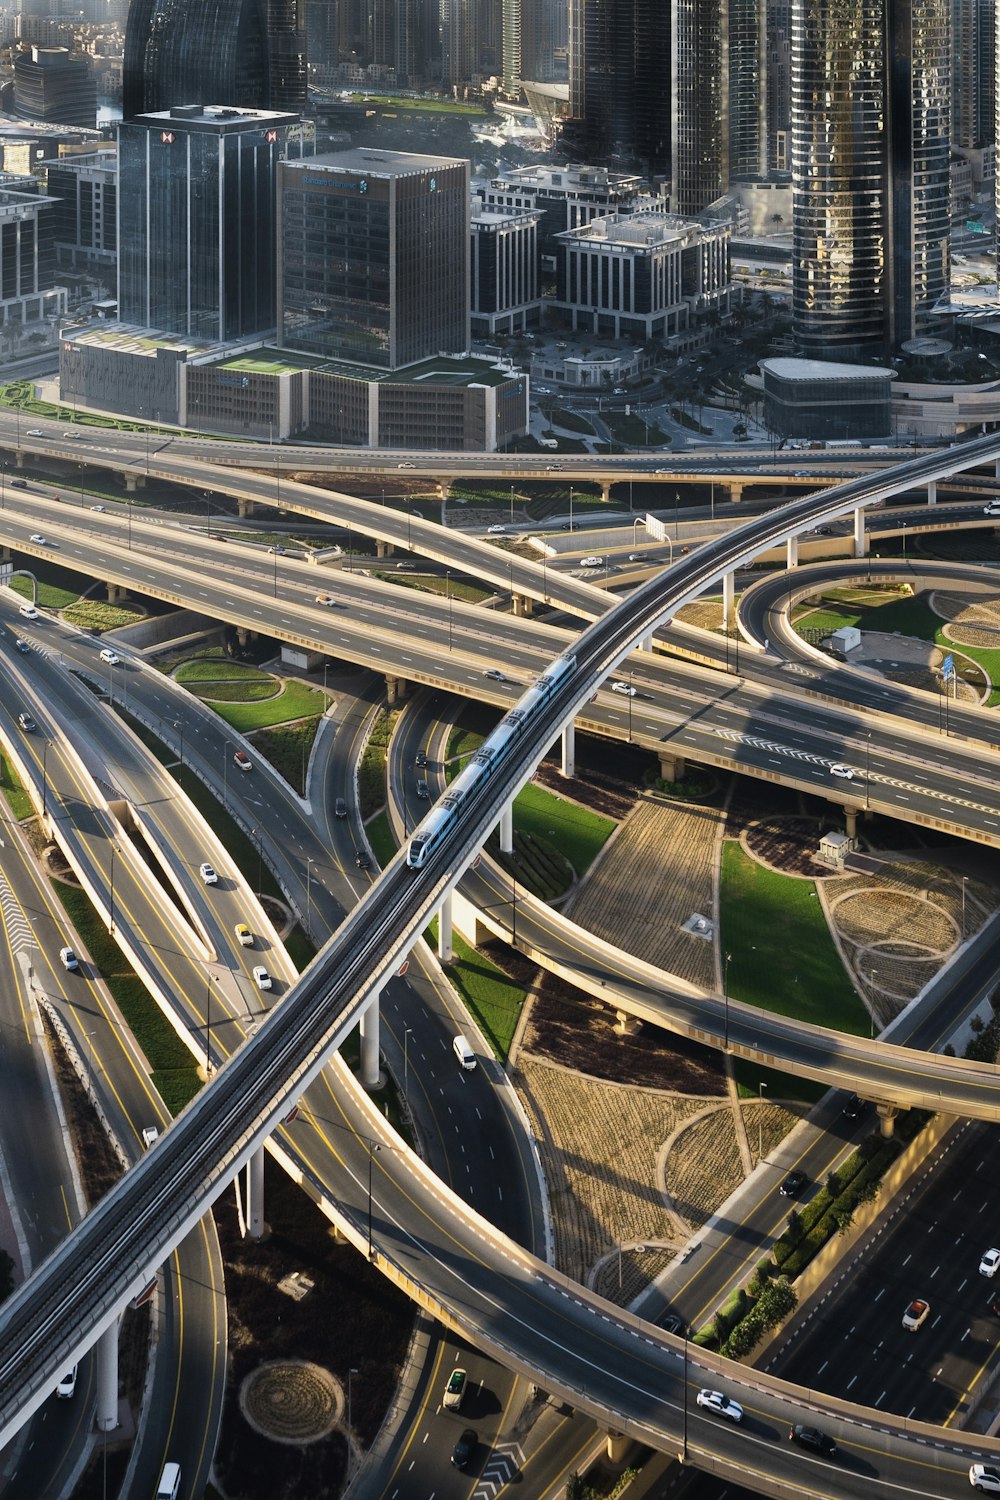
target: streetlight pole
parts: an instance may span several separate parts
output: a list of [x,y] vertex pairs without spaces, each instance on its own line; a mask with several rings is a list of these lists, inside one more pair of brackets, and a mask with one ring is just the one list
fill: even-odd
[[367,1257],[370,1263],[372,1256],[372,1208],[373,1186],[372,1182],[374,1154],[381,1150],[381,1146],[369,1138],[368,1191],[367,1236]]
[[628,742],[631,743],[632,739],[632,704],[633,690],[633,673],[630,669],[628,676],[628,686],[629,690],[627,695],[628,709]]
[[763,1081],[759,1081],[759,1112],[758,1121],[759,1125],[758,1148],[758,1163],[763,1159],[762,1136],[763,1112],[764,1093],[767,1088],[767,1083]]
[[43,818],[47,816],[47,749],[48,741],[44,737],[42,741],[43,783]]
[[868,731],[866,738],[865,781],[865,811],[868,812],[870,807],[870,763],[871,731]]
[[963,941],[966,934],[966,890],[968,877],[963,875],[961,878],[962,884],[961,932]]
[[115,857],[116,845],[112,842],[110,848],[110,934],[113,938],[115,931],[115,911],[114,888],[114,879]]
[[178,783],[182,788],[182,774],[184,763],[184,735],[183,720],[171,721],[174,727],[178,732],[180,745],[179,758]]
[[408,1040],[409,1036],[412,1032],[413,1028],[404,1025],[404,1087],[403,1091],[405,1096],[408,1083]]
[[206,1078],[211,1076],[211,1055],[210,1051],[211,1029],[210,1003],[211,995],[212,975],[208,975],[206,982],[206,1035],[205,1068]]
[[451,574],[450,570],[446,570],[446,589],[448,609],[448,648],[450,653],[453,648],[453,623],[452,600],[450,588],[450,580]]
[[512,482],[510,488],[510,522],[512,526],[514,522],[514,486]]
[[571,533],[574,529],[573,507],[574,499],[574,488],[571,483],[569,490],[569,529]]
[[353,1450],[352,1396],[352,1380],[359,1372],[356,1367],[351,1367],[348,1372],[347,1389],[347,1424],[348,1446],[348,1469],[350,1469]]
[[728,1052],[729,1048],[729,1010],[728,987],[728,971],[732,953],[726,952],[724,959],[724,976],[723,989],[725,1013],[724,1030],[724,1050]]
[[678,1456],[681,1463],[686,1464],[688,1456],[688,1338],[687,1327],[685,1323],[683,1359],[683,1412],[682,1451]]
[[311,932],[312,909],[311,890],[312,868],[316,861],[312,858],[307,858],[307,922],[306,927],[307,933]]

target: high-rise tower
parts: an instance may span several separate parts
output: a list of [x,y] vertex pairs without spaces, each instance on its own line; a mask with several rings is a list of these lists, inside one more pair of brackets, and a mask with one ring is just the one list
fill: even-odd
[[949,0],[794,0],[792,75],[793,311],[797,343],[806,356],[838,359],[879,358],[927,328],[933,306],[949,283],[949,135],[950,113]]
[[211,99],[238,108],[302,109],[306,101],[306,70],[304,0],[132,0],[126,29],[123,74],[123,118]]

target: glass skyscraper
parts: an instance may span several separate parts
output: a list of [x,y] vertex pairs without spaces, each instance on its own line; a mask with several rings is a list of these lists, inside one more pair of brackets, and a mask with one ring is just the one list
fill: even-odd
[[794,0],[792,68],[793,307],[796,342],[804,356],[839,359],[880,358],[928,328],[932,308],[949,283],[949,136],[950,114],[949,0]]
[[208,340],[229,341],[274,329],[276,297],[275,196],[277,162],[285,152],[287,132],[299,117],[290,113],[189,106],[137,117],[122,124],[119,131],[119,314],[124,322]]

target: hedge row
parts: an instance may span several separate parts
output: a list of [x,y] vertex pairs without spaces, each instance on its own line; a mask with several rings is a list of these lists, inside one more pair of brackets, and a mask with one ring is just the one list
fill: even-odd
[[490,841],[491,851],[509,875],[516,878],[531,894],[543,900],[551,900],[563,894],[572,882],[573,872],[565,858],[551,845],[532,834],[515,831],[513,856],[509,857],[499,852],[499,839],[495,837]]

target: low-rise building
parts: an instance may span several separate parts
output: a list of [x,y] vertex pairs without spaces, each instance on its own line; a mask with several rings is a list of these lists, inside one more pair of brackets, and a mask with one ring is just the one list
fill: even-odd
[[783,437],[835,440],[885,437],[893,431],[892,385],[897,373],[891,368],[787,357],[762,359],[759,364],[763,382],[765,425]]
[[612,214],[556,236],[562,250],[554,305],[568,313],[573,329],[614,337],[631,337],[644,342],[659,339],[677,346],[689,341],[691,332],[729,313],[732,293],[729,270],[729,227],[722,225],[708,225],[655,210],[632,214]]
[[57,200],[55,212],[55,242],[57,262],[60,267],[89,272],[100,277],[110,286],[115,283],[117,259],[117,153],[112,149],[92,153],[67,155],[46,164],[48,193]]
[[508,209],[486,204],[474,195],[471,220],[471,329],[474,337],[492,337],[498,333],[512,334],[537,325],[540,317],[537,228],[542,215],[540,210]]
[[34,179],[3,176],[0,180],[0,326],[19,330],[44,319],[65,316],[67,309],[67,287],[56,284],[56,265],[54,231],[55,199],[39,191]]

